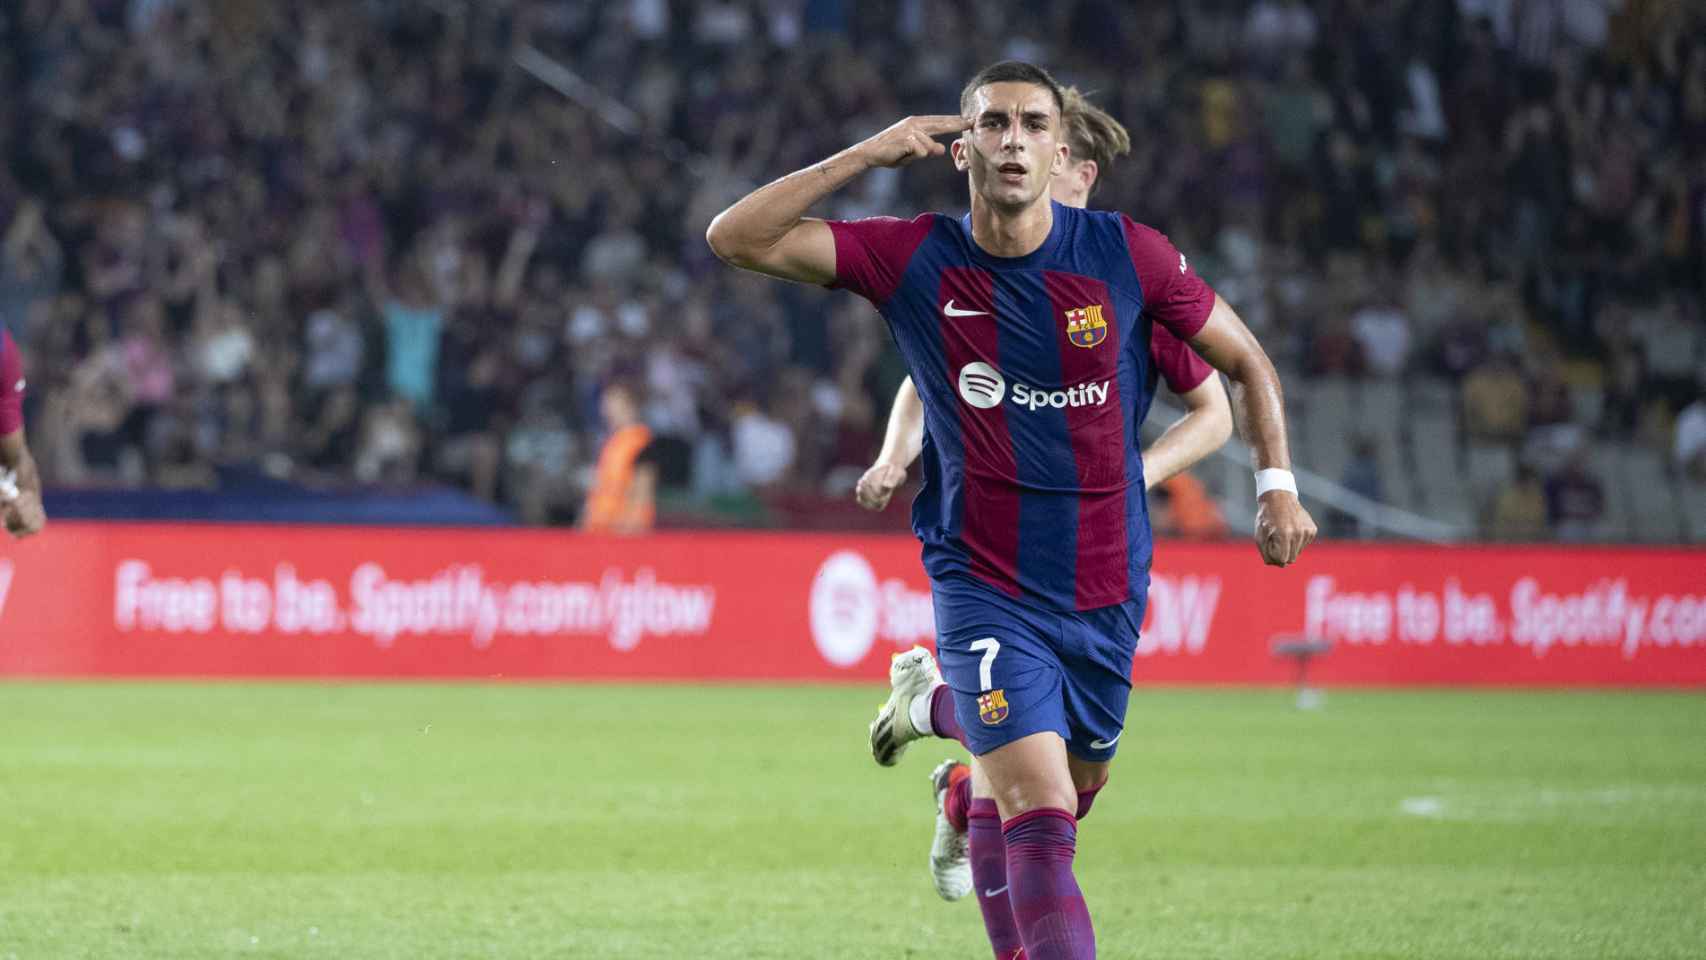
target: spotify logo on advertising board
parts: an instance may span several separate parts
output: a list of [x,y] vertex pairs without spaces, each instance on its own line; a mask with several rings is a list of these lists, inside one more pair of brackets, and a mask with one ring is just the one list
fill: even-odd
[[873,646],[878,633],[880,609],[879,585],[876,574],[868,560],[858,552],[843,549],[831,555],[820,567],[812,584],[809,603],[809,615],[814,642],[826,661],[837,667],[850,667],[861,662]]

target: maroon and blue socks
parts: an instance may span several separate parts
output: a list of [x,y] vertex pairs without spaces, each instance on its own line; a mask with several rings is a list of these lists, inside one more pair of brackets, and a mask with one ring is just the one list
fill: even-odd
[[1096,797],[1106,782],[1088,790],[1078,791],[1077,795],[1078,805],[1074,819],[1081,822],[1089,813]]
[[1076,819],[1065,811],[1052,808],[1033,810],[1002,824],[994,800],[979,797],[971,801],[968,813],[969,854],[974,884],[989,941],[998,960],[1094,960],[1095,940],[1088,910],[1072,871],[1076,840]]
[[964,729],[960,724],[956,714],[951,688],[945,684],[940,684],[931,692],[930,721],[934,734],[939,738],[955,740],[967,746]]
[[[1072,871],[1076,839],[1076,819],[1065,810],[1045,808],[1022,813],[1001,825],[1006,848],[1008,893],[1013,921],[1019,932],[1026,960],[1093,960],[1096,954],[1095,939],[1087,906]],[[974,881],[977,875],[976,859],[973,855]]]
[[1009,898],[1008,857],[999,813],[993,799],[979,798],[970,801],[968,815],[969,855],[975,894],[981,910],[987,935],[997,960],[1012,960],[1019,955],[1024,945],[1019,932]]
[[[1003,824],[993,798],[972,798],[970,775],[952,776],[943,801],[943,813],[954,828],[967,832],[972,879],[995,960],[1095,960],[1095,940],[1088,910],[1072,870],[1075,854],[1077,820],[1089,813],[1100,787],[1078,793],[1077,815],[1053,808],[1028,811]],[[951,688],[941,684],[931,692],[930,721],[935,736],[965,743],[965,735],[956,715]]]
[[956,832],[963,833],[967,832],[969,815],[973,802],[971,795],[971,780],[969,767],[956,767],[950,777],[948,788],[943,799],[943,814]]

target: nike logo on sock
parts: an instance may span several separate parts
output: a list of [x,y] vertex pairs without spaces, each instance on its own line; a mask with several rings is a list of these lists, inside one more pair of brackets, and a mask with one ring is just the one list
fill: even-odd
[[986,898],[993,898],[1007,891],[1009,887],[1005,885],[994,890],[984,890],[982,895]]

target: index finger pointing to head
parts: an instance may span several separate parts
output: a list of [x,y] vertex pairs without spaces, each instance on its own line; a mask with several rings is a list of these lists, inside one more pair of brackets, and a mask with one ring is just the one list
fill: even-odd
[[969,129],[972,125],[971,119],[957,115],[932,115],[917,118],[917,124],[923,132],[933,136],[951,133],[956,133]]

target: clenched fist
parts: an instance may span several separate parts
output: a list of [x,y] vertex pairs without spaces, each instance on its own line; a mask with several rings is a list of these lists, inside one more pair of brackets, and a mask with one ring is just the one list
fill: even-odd
[[0,514],[6,531],[15,538],[20,539],[39,533],[45,525],[46,518],[40,495],[27,489],[17,497],[0,503]]
[[904,484],[906,477],[906,468],[894,464],[879,462],[867,470],[857,482],[855,491],[857,502],[864,508],[874,511],[881,511],[886,507],[895,492]]
[[1295,494],[1285,490],[1271,490],[1260,497],[1255,526],[1255,538],[1265,563],[1284,568],[1296,560],[1304,548],[1317,537],[1317,526]]

